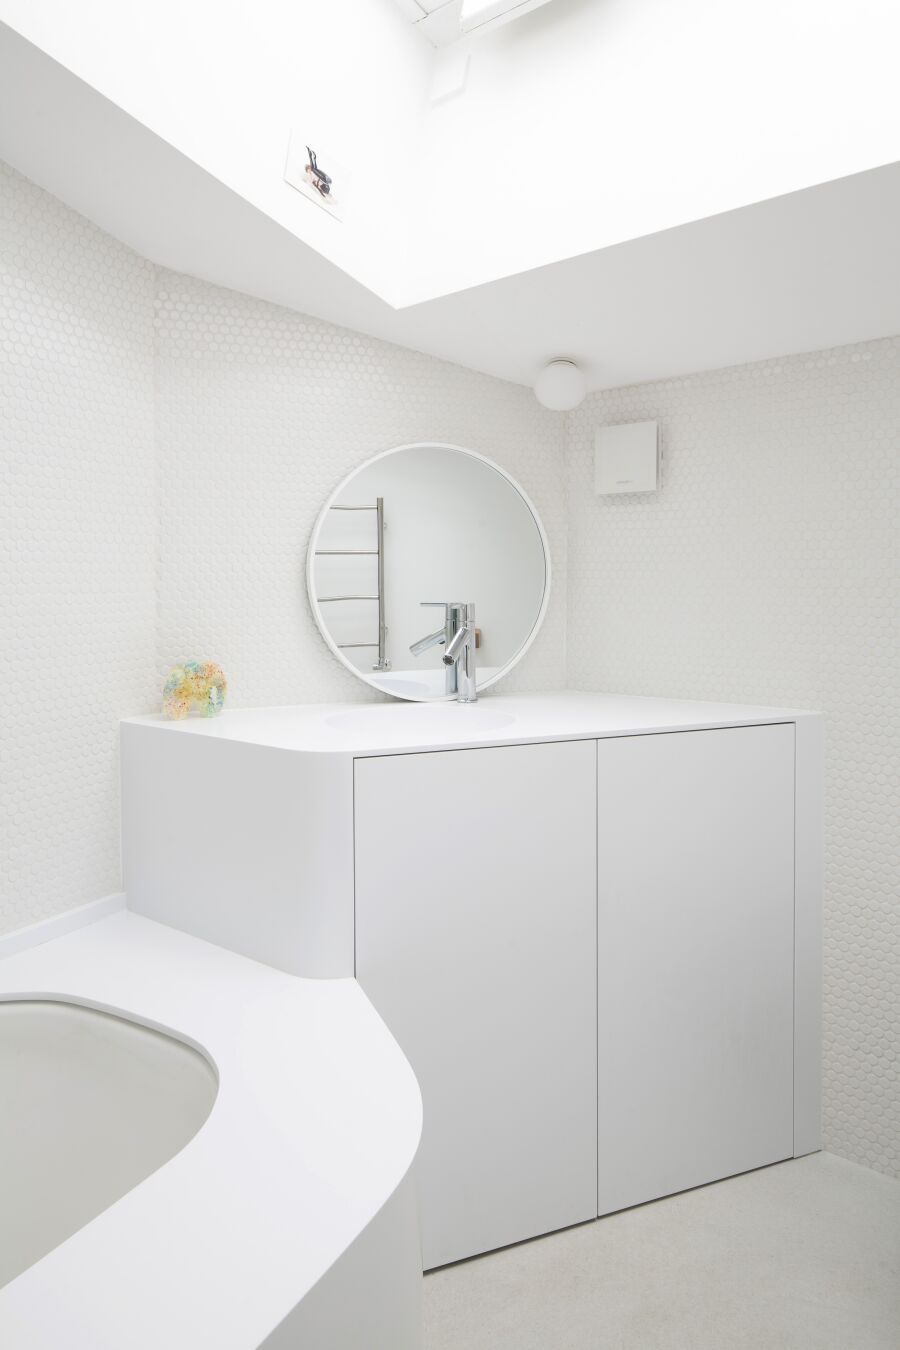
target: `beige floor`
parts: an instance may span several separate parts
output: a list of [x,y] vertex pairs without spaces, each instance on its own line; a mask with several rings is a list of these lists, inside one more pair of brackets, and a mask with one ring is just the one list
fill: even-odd
[[900,1350],[900,1183],[824,1153],[745,1175],[434,1272],[425,1280],[426,1350]]

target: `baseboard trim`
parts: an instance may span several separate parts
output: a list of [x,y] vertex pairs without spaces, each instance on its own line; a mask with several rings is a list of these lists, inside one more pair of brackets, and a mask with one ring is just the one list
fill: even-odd
[[125,908],[126,900],[124,893],[116,893],[101,898],[0,936],[0,960],[85,927]]

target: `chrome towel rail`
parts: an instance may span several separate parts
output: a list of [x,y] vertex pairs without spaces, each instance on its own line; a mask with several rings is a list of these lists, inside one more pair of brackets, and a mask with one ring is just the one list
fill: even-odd
[[384,521],[383,498],[379,497],[374,505],[333,505],[329,509],[335,511],[376,511],[377,548],[373,549],[356,548],[336,549],[316,549],[316,556],[373,556],[377,558],[377,590],[375,594],[349,594],[317,597],[318,603],[332,603],[348,601],[376,601],[378,605],[378,640],[373,642],[353,642],[336,644],[343,649],[372,647],[377,649],[378,655],[374,670],[390,670],[391,663],[386,657],[387,628],[385,621],[384,542]]

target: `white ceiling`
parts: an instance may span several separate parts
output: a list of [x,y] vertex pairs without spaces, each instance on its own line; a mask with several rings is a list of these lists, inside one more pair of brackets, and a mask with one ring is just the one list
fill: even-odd
[[554,356],[570,356],[585,368],[590,388],[610,387],[900,333],[900,163],[537,269],[403,311],[401,316],[417,346],[508,379],[530,384],[542,362]]
[[607,387],[900,333],[900,266],[896,247],[900,222],[900,164],[889,165],[401,309],[394,309],[9,29],[0,31],[0,157],[146,256],[164,265],[513,381],[530,384],[543,361],[562,354],[583,363],[591,388]]

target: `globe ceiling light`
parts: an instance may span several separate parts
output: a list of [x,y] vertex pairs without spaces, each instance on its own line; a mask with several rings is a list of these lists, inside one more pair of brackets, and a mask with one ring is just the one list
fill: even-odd
[[581,404],[586,392],[586,382],[584,374],[575,362],[565,359],[555,359],[547,364],[535,380],[534,391],[539,402],[547,408],[558,411],[569,411]]

